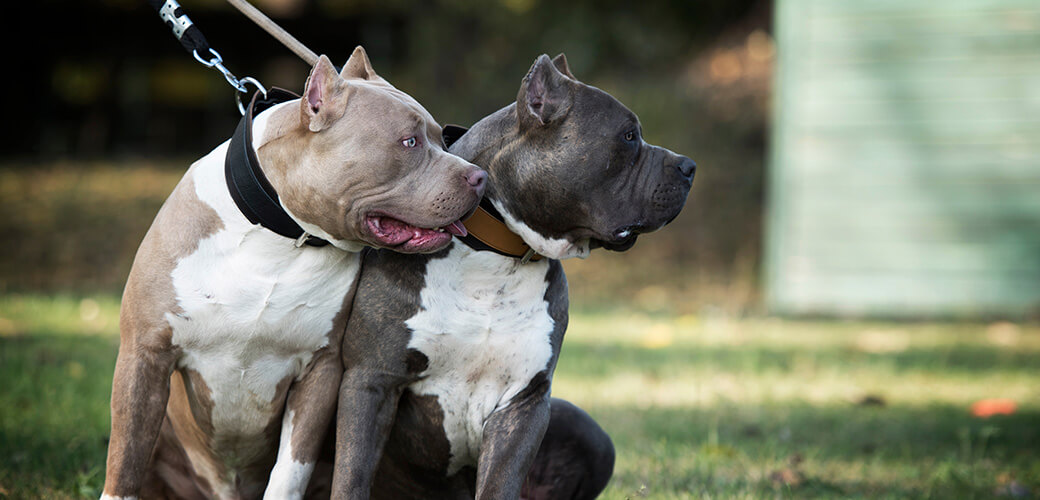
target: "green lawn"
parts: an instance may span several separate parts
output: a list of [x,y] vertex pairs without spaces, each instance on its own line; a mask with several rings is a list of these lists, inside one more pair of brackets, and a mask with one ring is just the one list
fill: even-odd
[[[995,498],[1035,498],[1040,496],[1040,327],[1019,325],[915,324],[824,322],[656,316],[619,312],[575,312],[554,383],[554,395],[576,402],[594,415],[614,438],[618,453],[616,472],[604,498]],[[117,345],[117,299],[110,296],[86,297],[5,296],[0,301],[0,498],[96,498],[102,485],[111,377]],[[971,403],[984,398],[1011,398],[1019,404],[1016,414],[982,419],[971,416]]]

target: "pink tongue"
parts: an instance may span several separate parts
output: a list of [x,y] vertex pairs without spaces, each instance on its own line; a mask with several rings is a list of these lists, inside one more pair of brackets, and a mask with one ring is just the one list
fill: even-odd
[[469,233],[461,221],[456,221],[451,223],[451,225],[447,227],[447,231],[456,236],[463,237]]
[[379,227],[378,231],[385,239],[387,244],[399,244],[413,237],[413,228],[404,222],[388,217],[381,217],[379,220]]

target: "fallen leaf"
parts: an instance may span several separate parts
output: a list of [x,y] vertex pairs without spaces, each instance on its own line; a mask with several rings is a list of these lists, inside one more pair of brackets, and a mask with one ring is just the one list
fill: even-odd
[[971,410],[972,415],[979,418],[987,418],[996,415],[1009,415],[1014,414],[1017,410],[1017,405],[1015,401],[1008,399],[984,399],[972,403]]
[[790,487],[796,487],[804,482],[804,478],[800,472],[792,468],[783,468],[785,469],[777,470],[770,474],[771,481],[778,486],[783,485]]

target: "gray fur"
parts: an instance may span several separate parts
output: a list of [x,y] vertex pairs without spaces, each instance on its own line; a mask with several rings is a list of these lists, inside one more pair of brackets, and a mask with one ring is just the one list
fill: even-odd
[[[467,287],[467,278],[430,275],[435,259],[478,259],[471,250],[454,247],[433,256],[409,256],[374,250],[366,254],[352,317],[348,323],[343,350],[346,372],[340,394],[333,498],[475,498],[516,499],[523,489],[526,498],[594,498],[606,485],[613,470],[614,451],[608,435],[584,412],[567,402],[550,398],[551,382],[568,321],[567,281],[559,262],[551,259],[525,265],[546,271],[537,278],[545,291],[541,300],[553,326],[540,337],[552,350],[542,370],[528,379],[526,387],[485,418],[477,463],[451,471],[452,445],[443,425],[446,417],[444,401],[412,391],[431,365],[445,360],[428,358],[444,354],[408,349],[415,333],[406,323],[424,312],[422,294],[435,282]],[[641,140],[638,118],[609,94],[573,79],[562,55],[553,61],[543,55],[537,59],[522,84],[516,102],[479,121],[449,150],[489,171],[488,198],[540,237],[623,251],[631,247],[639,234],[658,229],[679,215],[692,182],[693,161]],[[479,315],[479,307],[461,307],[442,313]],[[512,366],[487,367],[508,374]],[[510,297],[497,297],[495,304],[509,303]],[[511,259],[493,254],[479,259]],[[503,283],[503,291],[516,283]],[[474,283],[489,277],[473,277]]]

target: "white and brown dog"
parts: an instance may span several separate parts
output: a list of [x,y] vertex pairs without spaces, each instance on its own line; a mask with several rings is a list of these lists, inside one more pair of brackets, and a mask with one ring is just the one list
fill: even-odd
[[112,424],[103,498],[300,498],[304,494],[335,406],[342,371],[340,347],[359,265],[359,250],[368,245],[412,254],[440,251],[465,230],[459,222],[470,214],[482,196],[486,174],[472,164],[443,151],[441,128],[421,105],[377,76],[363,50],[358,46],[340,74],[323,55],[308,78],[303,97],[268,107],[250,124],[247,116],[235,137],[192,165],[161,209],[139,248],[124,293],[121,315],[121,341],[112,390]]

